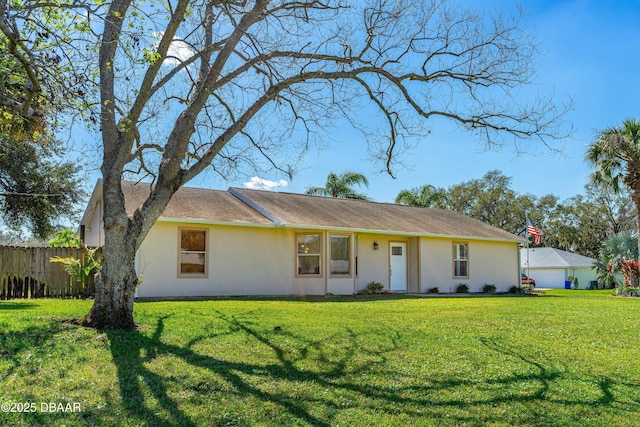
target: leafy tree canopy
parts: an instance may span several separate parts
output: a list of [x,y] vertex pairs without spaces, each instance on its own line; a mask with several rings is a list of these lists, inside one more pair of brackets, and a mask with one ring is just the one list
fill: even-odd
[[51,134],[58,124],[55,117],[60,113],[83,113],[91,111],[85,97],[95,86],[92,82],[94,74],[87,66],[86,58],[95,54],[95,48],[85,44],[85,49],[78,49],[78,42],[90,33],[90,26],[87,20],[88,12],[100,7],[98,2],[92,5],[88,2],[83,5],[78,2],[34,2],[18,0],[0,0],[0,51],[4,52],[0,57],[0,136],[9,139],[34,142],[42,139],[43,134]]
[[50,142],[45,145],[34,143],[27,143],[4,138],[0,138],[0,213],[6,225],[16,229],[27,226],[38,238],[45,238],[51,235],[59,218],[72,216],[75,208],[74,204],[79,201],[79,181],[76,175],[77,169],[73,163],[58,160],[60,146],[55,146]]
[[410,190],[401,190],[395,198],[395,203],[409,205],[409,206],[430,207],[445,207],[448,201],[448,196],[446,190],[440,188],[436,188],[432,185],[426,184],[421,187]]
[[328,176],[324,187],[310,187],[306,190],[306,194],[342,198],[365,200],[370,200],[366,195],[359,193],[353,189],[353,186],[358,185],[358,186],[363,185],[368,187],[369,183],[365,175],[350,171],[346,171],[340,174],[330,173]]
[[618,194],[625,185],[628,189],[635,208],[636,231],[640,231],[640,119],[626,119],[621,125],[603,130],[599,133],[595,141],[589,145],[586,151],[585,158],[595,169],[591,176],[591,180],[594,184],[602,186]]
[[[444,207],[457,211],[515,234],[525,236],[527,213],[543,235],[541,245],[560,249],[595,258],[599,256],[602,243],[608,238],[622,231],[634,229],[634,219],[629,207],[632,203],[630,196],[625,193],[613,194],[604,187],[593,184],[586,185],[584,195],[578,195],[563,201],[559,200],[557,196],[550,194],[540,197],[528,194],[519,194],[512,188],[511,179],[498,170],[492,170],[479,179],[474,179],[439,190],[446,201]],[[405,190],[399,193],[396,203],[403,196],[402,202],[409,204],[422,193],[415,191],[409,193]],[[428,185],[421,188],[434,189]]]
[[48,241],[50,247],[67,247],[78,248],[82,247],[82,242],[79,237],[76,236],[76,232],[72,230],[68,229],[64,229],[56,232],[55,236]]

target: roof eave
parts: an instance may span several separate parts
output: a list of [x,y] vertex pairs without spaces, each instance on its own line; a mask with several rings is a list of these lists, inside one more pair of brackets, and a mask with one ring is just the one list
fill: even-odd
[[156,222],[178,223],[182,223],[198,225],[233,226],[237,226],[257,228],[279,228],[280,226],[274,223],[270,223],[262,224],[246,222],[217,221],[208,220],[204,219],[192,218],[180,218],[168,217],[160,216]]
[[495,238],[491,237],[431,233],[388,230],[357,228],[324,226],[303,224],[277,223],[260,224],[241,222],[219,221],[215,221],[200,219],[180,218],[160,217],[158,221],[173,223],[185,223],[202,225],[233,226],[263,228],[276,228],[298,230],[314,230],[374,234],[382,234],[398,236],[422,237],[442,238],[464,240],[472,240],[489,241],[511,243],[521,243],[518,239]]
[[90,197],[89,201],[88,201],[82,217],[78,225],[86,225],[88,221],[94,213],[96,204],[96,202],[102,200],[102,187],[103,183],[102,178],[99,178],[96,183]]

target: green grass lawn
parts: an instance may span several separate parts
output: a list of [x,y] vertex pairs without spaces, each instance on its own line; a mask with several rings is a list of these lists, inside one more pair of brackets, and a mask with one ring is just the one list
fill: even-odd
[[[129,332],[95,331],[52,319],[79,317],[88,311],[91,301],[61,300],[0,301],[0,403],[35,404],[35,413],[0,413],[0,425],[183,425],[310,425],[375,426],[437,425],[640,426],[640,299],[613,298],[610,291],[556,291],[535,297],[472,297],[468,298],[372,297],[318,299],[253,299],[135,303],[135,317],[140,330]],[[73,409],[81,408],[80,412],[51,413],[49,403]]]

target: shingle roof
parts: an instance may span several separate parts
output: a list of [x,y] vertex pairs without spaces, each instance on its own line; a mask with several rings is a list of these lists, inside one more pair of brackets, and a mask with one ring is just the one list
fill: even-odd
[[414,207],[395,204],[295,194],[234,188],[232,190],[256,203],[286,224],[303,227],[307,226],[340,229],[350,229],[362,231],[375,231],[424,235],[436,235],[519,241],[519,237],[505,231],[459,213],[449,210]]
[[[459,213],[449,210],[412,207],[394,204],[322,197],[299,194],[233,188],[227,191],[182,187],[175,194],[160,219],[168,220],[187,220],[217,223],[233,223],[282,226],[300,228],[319,228],[390,233],[395,234],[428,235],[508,241],[522,241],[520,237]],[[149,191],[149,184],[123,182],[127,211],[131,215],[136,207],[141,205]]]
[[[521,266],[533,268],[565,268],[592,267],[595,259],[554,248],[530,248],[527,255],[527,249],[521,249]],[[528,265],[527,266],[527,259],[528,257]]]
[[[228,223],[267,225],[273,223],[259,213],[242,202],[227,191],[187,187],[181,187],[174,195],[161,216],[164,219],[169,219],[191,221],[207,221],[217,223]],[[125,197],[125,205],[128,215],[132,215],[136,208],[142,205],[149,193],[150,187],[148,183],[138,183],[123,181],[122,186]]]

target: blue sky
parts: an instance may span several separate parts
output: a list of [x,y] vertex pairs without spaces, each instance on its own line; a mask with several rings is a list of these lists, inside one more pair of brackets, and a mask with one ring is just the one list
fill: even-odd
[[[348,169],[362,173],[370,177],[370,187],[365,192],[377,201],[390,202],[400,190],[427,184],[444,187],[482,176],[489,170],[498,169],[513,178],[513,188],[520,193],[529,193],[539,196],[552,193],[563,199],[582,193],[591,168],[583,161],[583,152],[598,130],[617,125],[628,117],[640,117],[640,28],[636,21],[640,13],[640,1],[603,2],[594,0],[571,0],[567,1],[530,1],[524,4],[527,11],[524,22],[533,29],[543,54],[538,61],[538,72],[530,89],[543,95],[554,93],[558,101],[573,98],[575,108],[567,118],[574,128],[573,138],[553,143],[554,147],[563,150],[560,154],[550,151],[534,140],[528,148],[531,154],[517,154],[513,147],[505,146],[499,151],[487,151],[473,136],[444,122],[430,123],[431,131],[410,154],[407,168],[397,169],[397,179],[376,172],[380,168],[370,163],[362,136],[347,129],[337,129],[332,143],[325,150],[309,152],[299,166],[300,170],[286,187],[279,187],[279,191],[303,192],[309,185],[324,185],[327,174]],[[194,181],[193,185],[220,188],[243,185],[250,177],[227,183],[217,180],[208,174],[205,178]],[[492,0],[485,3],[495,10],[515,13],[516,7],[513,1]],[[262,179],[278,181],[283,177],[265,174]]]
[[[307,187],[323,185],[329,173],[351,170],[368,175],[371,187],[362,190],[376,201],[391,202],[400,190],[430,184],[441,188],[483,176],[489,170],[498,169],[511,178],[513,187],[517,192],[541,196],[552,193],[564,200],[583,192],[591,168],[583,161],[584,148],[592,141],[598,130],[617,125],[628,117],[640,117],[640,26],[636,24],[640,11],[640,1],[603,2],[595,0],[531,1],[523,3],[526,9],[524,22],[535,34],[542,56],[538,59],[536,76],[527,91],[534,95],[554,95],[560,101],[573,98],[575,108],[566,119],[575,130],[572,138],[552,143],[561,153],[549,150],[536,141],[526,142],[521,146],[530,154],[518,154],[512,146],[505,146],[501,150],[486,151],[474,135],[465,132],[444,121],[429,122],[430,131],[407,156],[407,167],[395,169],[396,179],[377,171],[381,168],[370,161],[363,135],[347,127],[337,128],[331,132],[332,139],[324,149],[310,151],[298,165],[298,171],[290,182],[283,182],[281,175],[265,173],[258,177],[245,176],[226,182],[210,172],[198,177],[188,185],[224,189],[231,186],[254,186],[257,180],[273,181],[278,191],[304,192]],[[512,0],[490,0],[483,1],[459,0],[472,7],[486,7],[508,14],[516,14],[518,5]],[[89,190],[99,175],[98,168],[86,171]],[[74,145],[87,143],[76,140]]]

